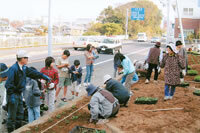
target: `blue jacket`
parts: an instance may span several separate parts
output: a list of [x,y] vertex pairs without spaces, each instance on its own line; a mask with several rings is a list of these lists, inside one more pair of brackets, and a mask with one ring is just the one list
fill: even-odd
[[82,75],[82,67],[79,67],[77,71],[79,73],[77,74],[72,73],[76,71],[76,69],[74,65],[72,66],[71,66],[69,71],[71,74],[71,78],[72,82],[73,82],[77,81],[79,85],[80,83],[81,85]]
[[124,104],[130,96],[129,90],[123,86],[120,82],[114,79],[109,79],[111,80],[107,81],[106,86],[106,90],[110,91],[114,96],[115,97],[117,98],[120,104]]
[[29,77],[35,79],[43,79],[48,80],[48,77],[45,75],[26,66],[25,65],[22,67],[23,71],[20,69],[18,62],[17,61],[14,65],[9,68],[8,74],[8,78],[6,82],[5,86],[7,90],[7,94],[10,95],[16,93],[20,94],[20,93],[24,91],[26,86],[26,77]]
[[39,89],[37,81],[30,78],[26,78],[26,88],[23,93],[26,104],[28,107],[37,107],[41,105],[40,95],[41,95],[40,89]]
[[121,64],[122,64],[124,71],[123,75],[127,75],[132,73],[135,72],[135,67],[134,67],[132,62],[126,55],[125,58],[122,62]]

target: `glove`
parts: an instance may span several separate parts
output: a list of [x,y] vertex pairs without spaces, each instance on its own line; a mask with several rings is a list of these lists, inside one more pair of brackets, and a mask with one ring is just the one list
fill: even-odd
[[183,68],[182,72],[185,77],[186,74],[186,70],[184,69]]
[[43,84],[46,84],[46,81],[41,79],[41,83]]
[[49,85],[49,89],[53,89],[55,85],[54,83],[50,83]]
[[15,94],[12,94],[10,98],[10,100],[11,104],[15,104]]

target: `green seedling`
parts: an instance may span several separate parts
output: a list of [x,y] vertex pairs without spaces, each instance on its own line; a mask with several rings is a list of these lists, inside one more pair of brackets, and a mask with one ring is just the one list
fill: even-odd
[[59,115],[56,115],[57,120],[58,119],[62,118],[61,117],[60,113]]
[[39,129],[39,127],[37,125],[35,128],[35,131],[38,131]]
[[73,106],[70,108],[75,109],[77,108],[76,105],[71,105]]
[[79,116],[78,116],[72,116],[72,118],[70,119],[75,120],[79,118]]
[[53,120],[54,119],[50,118],[49,117],[48,122],[52,122]]
[[194,79],[196,82],[200,82],[200,75],[199,75],[194,78]]
[[65,124],[69,124],[71,122],[69,120],[65,120]]
[[67,112],[62,112],[61,115],[65,115],[66,113]]
[[194,70],[188,70],[187,74],[191,76],[193,76],[198,75],[198,71]]

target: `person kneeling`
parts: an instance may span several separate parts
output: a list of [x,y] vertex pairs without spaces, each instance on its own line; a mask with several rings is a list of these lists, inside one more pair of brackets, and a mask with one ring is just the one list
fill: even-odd
[[108,91],[104,89],[97,87],[92,84],[90,84],[86,89],[88,96],[91,96],[90,105],[89,103],[88,108],[90,111],[91,115],[90,122],[92,122],[97,123],[99,119],[103,118],[104,119],[111,117],[113,117],[118,113],[120,106],[117,99]]
[[125,106],[126,106],[130,98],[130,93],[128,89],[124,86],[123,85],[123,84],[118,81],[114,79],[112,79],[110,75],[105,75],[104,78],[104,84],[106,84],[106,90],[110,91],[114,96],[115,97],[118,99],[119,103]]

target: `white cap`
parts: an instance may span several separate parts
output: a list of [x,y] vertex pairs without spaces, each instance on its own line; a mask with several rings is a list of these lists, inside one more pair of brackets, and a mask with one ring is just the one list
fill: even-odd
[[17,55],[17,58],[29,57],[28,53],[26,53],[28,52],[24,50],[20,50],[18,51],[16,57]]
[[111,77],[110,75],[105,75],[104,78],[104,85],[106,82],[107,81],[112,78]]
[[170,43],[166,45],[172,48],[170,49],[172,49],[174,53],[178,53],[178,49],[177,51],[175,44],[171,43]]

